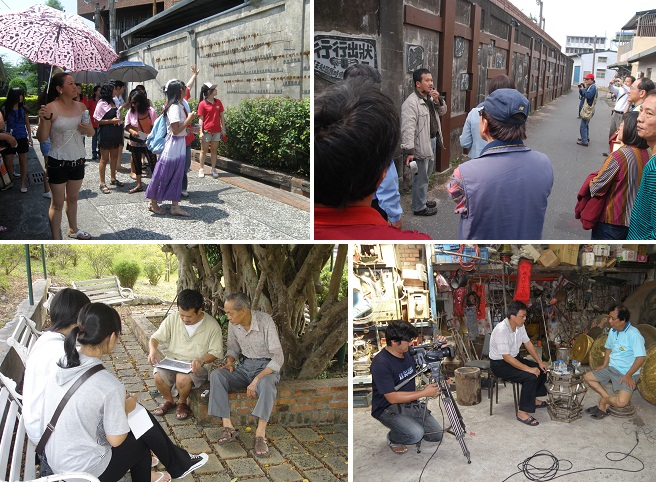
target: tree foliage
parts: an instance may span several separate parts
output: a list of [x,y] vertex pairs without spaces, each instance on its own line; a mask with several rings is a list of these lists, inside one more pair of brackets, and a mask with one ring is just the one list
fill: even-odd
[[[333,271],[328,282],[322,304],[317,302],[317,292],[321,291],[320,273],[333,254],[334,245],[194,245],[171,244],[162,246],[165,252],[172,252],[177,256],[179,273],[178,290],[189,288],[198,289],[211,304],[210,312],[214,315],[221,314],[226,294],[240,290],[250,297],[253,309],[264,311],[271,314],[278,328],[285,357],[285,367],[298,374],[298,378],[314,378],[324,370],[338,350],[347,341],[347,299],[340,295],[340,287],[346,266],[347,245],[339,245],[333,264]],[[306,324],[305,311],[309,310],[311,322]]]
[[10,275],[19,265],[25,261],[25,251],[23,245],[13,244],[4,244],[0,246],[0,264],[3,268],[5,275]]
[[101,244],[94,245],[83,246],[83,252],[94,272],[95,278],[101,278],[106,274],[111,274],[113,258],[117,251],[117,245]]

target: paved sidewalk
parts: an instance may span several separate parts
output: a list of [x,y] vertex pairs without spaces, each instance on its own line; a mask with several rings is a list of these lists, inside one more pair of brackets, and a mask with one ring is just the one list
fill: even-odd
[[[206,176],[200,179],[197,175],[199,164],[193,160],[189,176],[189,198],[181,200],[181,206],[192,215],[186,218],[169,215],[157,216],[147,210],[148,202],[142,193],[129,194],[128,190],[136,184],[129,176],[130,152],[124,151],[122,165],[129,169],[118,172],[117,179],[126,185],[121,188],[111,187],[111,194],[103,194],[98,190],[99,180],[98,161],[91,161],[90,139],[86,139],[87,161],[85,175],[78,203],[78,226],[92,235],[94,240],[245,240],[310,239],[310,200],[300,195],[291,193],[221,170],[219,179],[214,179],[209,173],[209,165],[205,167]],[[28,154],[28,193],[20,193],[20,181],[16,178],[13,188],[0,192],[0,224],[10,229],[5,233],[0,233],[0,240],[51,240],[48,219],[49,200],[43,198],[43,161],[37,139]],[[62,232],[65,237],[68,232],[67,217],[63,215]],[[151,178],[144,176],[143,183],[146,187]],[[109,165],[106,170],[106,179],[109,186]],[[18,170],[17,155],[13,161]],[[163,205],[168,209],[170,202]]]
[[[205,452],[209,454],[209,461],[205,466],[178,481],[225,482],[253,480],[278,482],[287,481],[334,482],[347,479],[348,439],[348,424],[297,426],[268,425],[267,431],[270,451],[269,458],[258,458],[253,455],[253,444],[256,422],[250,427],[238,427],[241,433],[236,440],[225,445],[218,445],[220,425],[204,426],[197,424],[192,416],[184,421],[177,420],[173,411],[162,418],[162,425],[176,443],[192,453]],[[139,402],[148,410],[152,410],[163,401],[154,384],[151,367],[147,364],[147,356],[128,325],[124,320],[122,336],[111,357],[105,356],[103,360],[105,367],[113,372],[125,384],[127,391],[137,393]],[[128,475],[121,480],[129,482],[132,478]]]

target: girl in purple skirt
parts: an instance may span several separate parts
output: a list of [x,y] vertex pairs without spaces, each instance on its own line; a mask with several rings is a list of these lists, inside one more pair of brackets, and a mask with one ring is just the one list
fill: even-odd
[[170,211],[171,215],[190,216],[187,212],[178,206],[181,196],[186,154],[185,138],[187,126],[191,123],[196,116],[196,112],[186,113],[181,101],[185,91],[185,86],[183,82],[173,79],[166,84],[165,91],[167,98],[167,103],[163,114],[166,118],[167,130],[166,143],[157,163],[150,182],[146,190],[145,197],[150,200],[149,210],[155,214],[161,215],[167,212],[158,204],[165,200],[170,200],[172,204]]

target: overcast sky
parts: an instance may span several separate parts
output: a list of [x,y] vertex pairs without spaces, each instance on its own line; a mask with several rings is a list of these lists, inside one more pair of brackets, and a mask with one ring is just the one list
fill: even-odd
[[[607,37],[606,48],[610,47],[609,42],[615,35],[633,16],[637,12],[656,8],[656,2],[652,0],[613,1],[607,0],[585,1],[543,0],[543,16],[545,20],[545,31],[561,46],[561,50],[564,51],[567,36],[590,36]],[[537,0],[510,0],[516,7],[523,11],[525,15],[533,14],[538,19],[540,10]]]

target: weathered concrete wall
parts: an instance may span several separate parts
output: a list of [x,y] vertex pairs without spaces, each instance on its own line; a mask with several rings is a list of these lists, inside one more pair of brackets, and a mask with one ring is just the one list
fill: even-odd
[[186,82],[191,76],[191,65],[196,64],[200,72],[196,84],[192,90],[192,96],[197,98],[203,83],[209,81],[217,84],[218,96],[226,107],[236,105],[249,98],[283,96],[294,98],[309,97],[310,91],[309,34],[310,30],[310,0],[264,0],[228,11],[127,50],[128,60],[137,60],[153,66],[159,71],[157,79],[143,83],[153,100],[162,99],[161,89],[169,79],[178,79]]

